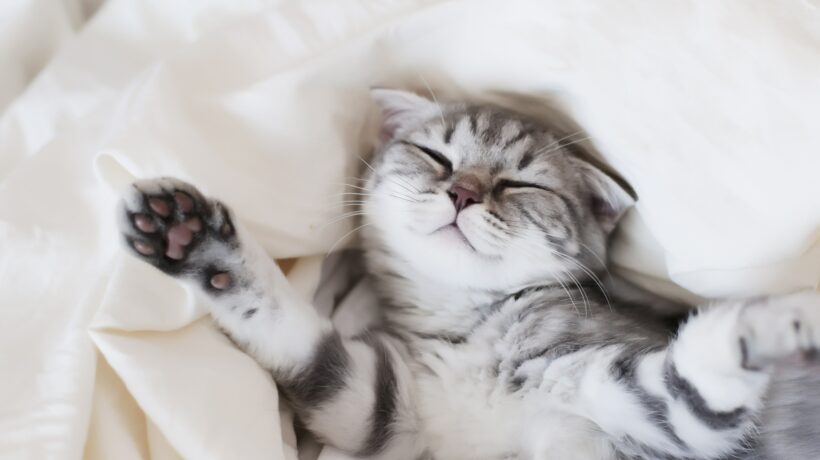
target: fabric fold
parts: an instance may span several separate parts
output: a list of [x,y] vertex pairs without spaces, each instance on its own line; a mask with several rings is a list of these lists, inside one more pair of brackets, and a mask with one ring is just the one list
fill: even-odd
[[[360,328],[368,310],[352,300],[335,312],[321,281],[328,249],[349,247],[353,221],[342,201],[375,144],[375,126],[367,89],[376,85],[412,89],[431,96],[485,101],[511,95],[541,106],[558,105],[580,124],[605,158],[637,190],[640,200],[613,242],[614,268],[655,291],[680,293],[687,298],[747,295],[815,287],[820,279],[820,180],[820,133],[813,124],[820,114],[819,10],[810,2],[729,1],[694,5],[640,0],[597,1],[513,0],[503,3],[481,0],[212,0],[183,2],[107,0],[83,27],[51,29],[60,46],[32,51],[32,59],[54,53],[35,78],[0,80],[0,106],[6,93],[16,95],[0,118],[0,357],[4,378],[0,385],[0,457],[87,458],[297,458],[290,414],[280,401],[271,377],[220,335],[207,319],[202,299],[124,252],[116,228],[118,192],[135,178],[176,175],[226,203],[275,260],[288,259],[288,279],[306,299],[315,299],[341,328]],[[24,0],[27,6],[43,7],[43,0]],[[54,17],[58,24],[74,24],[70,19]],[[323,460],[341,455],[326,449]]]

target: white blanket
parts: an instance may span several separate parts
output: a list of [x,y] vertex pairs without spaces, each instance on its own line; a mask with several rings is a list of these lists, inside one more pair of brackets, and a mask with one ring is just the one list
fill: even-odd
[[[323,254],[350,229],[349,221],[327,225],[341,210],[333,205],[372,145],[367,88],[374,85],[435,90],[437,98],[484,98],[501,90],[561,104],[587,131],[609,161],[630,181],[641,197],[615,242],[613,260],[620,272],[658,290],[708,297],[753,294],[816,286],[820,277],[820,68],[820,11],[815,0],[728,0],[721,2],[659,2],[651,0],[510,0],[506,2],[406,0],[234,0],[146,1],[108,0],[75,36],[72,31],[97,2],[18,0],[0,11],[2,24],[17,24],[1,37],[0,144],[0,458],[246,458],[295,459],[295,442],[287,413],[280,413],[277,395],[268,375],[214,331],[199,301],[177,283],[122,252],[113,217],[118,189],[135,177],[178,175],[227,202],[275,258],[297,258],[288,277],[307,298],[316,291]],[[50,53],[54,56],[24,91],[17,94]]]

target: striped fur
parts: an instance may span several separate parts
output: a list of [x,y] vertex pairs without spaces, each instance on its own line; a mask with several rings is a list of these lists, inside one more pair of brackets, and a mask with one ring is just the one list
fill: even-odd
[[[635,197],[622,180],[596,163],[579,137],[553,131],[537,121],[501,109],[461,104],[438,105],[410,93],[378,90],[373,93],[383,112],[383,145],[366,176],[364,240],[367,266],[383,305],[381,327],[348,338],[290,290],[280,270],[218,202],[207,199],[189,185],[168,178],[138,183],[124,201],[122,228],[127,243],[138,257],[201,288],[211,301],[213,318],[232,339],[269,370],[306,428],[327,443],[363,459],[454,459],[719,459],[750,455],[772,363],[813,348],[820,342],[820,299],[806,293],[707,306],[679,325],[654,298],[617,289],[615,281],[604,277],[607,237]],[[183,257],[163,255],[193,218],[204,222],[183,245]],[[457,193],[470,193],[469,205],[459,211],[454,205]],[[159,214],[150,204],[162,199],[175,210]],[[184,210],[179,191],[196,203]]]

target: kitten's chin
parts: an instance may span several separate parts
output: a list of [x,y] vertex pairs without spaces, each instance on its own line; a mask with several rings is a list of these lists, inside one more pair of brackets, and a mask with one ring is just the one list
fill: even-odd
[[419,274],[424,278],[457,289],[506,291],[510,283],[506,278],[506,273],[500,259],[485,256],[478,252],[458,227],[448,225],[430,234],[414,236],[411,243],[409,238],[404,241],[410,244],[405,244],[401,250],[402,256],[412,267]]
[[465,234],[456,223],[451,223],[436,230],[429,235],[430,238],[436,238],[440,239],[452,249],[462,249],[477,253],[476,249]]

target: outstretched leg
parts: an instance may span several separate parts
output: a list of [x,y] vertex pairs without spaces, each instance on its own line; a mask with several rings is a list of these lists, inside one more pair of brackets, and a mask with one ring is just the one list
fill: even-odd
[[192,186],[174,179],[163,178],[136,182],[124,198],[120,227],[128,245],[138,257],[169,274],[194,285],[208,297],[213,318],[229,337],[269,371],[305,426],[325,442],[354,455],[376,458],[412,458],[417,451],[408,370],[403,361],[401,345],[384,334],[376,332],[354,338],[342,338],[329,321],[292,291],[280,269],[254,241],[233,220],[228,209],[217,201],[207,199]]
[[682,326],[676,339],[667,348],[649,351],[623,345],[606,347],[592,352],[582,376],[578,381],[578,397],[572,409],[594,421],[607,435],[618,450],[628,458],[647,459],[717,459],[745,448],[756,430],[755,423],[760,411],[769,380],[771,365],[779,360],[810,355],[820,346],[820,296],[811,292],[724,304],[701,310]]

